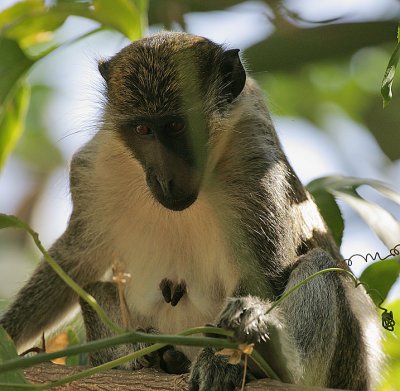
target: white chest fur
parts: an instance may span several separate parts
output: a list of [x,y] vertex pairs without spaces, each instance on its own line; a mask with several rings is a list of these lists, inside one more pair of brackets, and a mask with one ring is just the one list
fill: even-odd
[[[223,306],[226,298],[232,294],[238,283],[239,275],[234,260],[215,214],[204,195],[200,194],[199,199],[189,208],[181,212],[175,212],[165,209],[153,199],[147,188],[141,166],[116,146],[115,155],[107,151],[107,158],[102,158],[100,153],[94,175],[96,182],[101,180],[101,186],[97,186],[96,198],[91,205],[92,213],[96,214],[97,229],[108,232],[107,237],[114,256],[123,264],[124,270],[132,275],[126,287],[126,297],[133,319],[133,327],[153,327],[164,333],[176,333],[189,327],[200,326],[213,321]],[[186,293],[175,307],[165,301],[159,283],[166,278],[177,284],[184,280],[186,287]]]
[[[222,308],[225,297],[233,293],[238,281],[238,276],[218,224],[212,217],[206,204],[200,200],[184,212],[171,212],[153,204],[158,213],[152,213],[145,208],[136,212],[134,216],[128,214],[122,217],[116,229],[125,233],[117,235],[116,244],[121,261],[126,265],[126,269],[131,275],[131,280],[126,290],[127,301],[133,316],[137,321],[139,326],[152,326],[165,333],[175,333],[189,327],[198,326],[214,321],[217,314]],[[177,284],[183,281],[186,285],[186,293],[175,307],[165,301],[160,288],[160,282],[166,278]]]

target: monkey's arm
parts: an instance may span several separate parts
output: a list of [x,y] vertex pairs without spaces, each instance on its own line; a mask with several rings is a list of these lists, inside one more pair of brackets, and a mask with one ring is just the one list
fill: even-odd
[[[19,349],[59,322],[62,318],[77,302],[77,295],[58,276],[46,262],[42,261],[30,279],[18,294],[15,300],[6,312],[1,318],[0,323],[10,335]],[[68,227],[64,234],[56,241],[49,251],[50,254],[75,282],[82,286],[100,278],[106,270],[106,264],[104,259],[96,259],[96,252],[91,249],[91,243],[84,239],[86,235],[83,226],[73,214]]]
[[[376,318],[373,306],[361,296],[366,295],[362,287],[355,288],[353,282],[339,274],[333,272],[323,274],[314,278],[285,299],[279,307],[266,314],[272,303],[253,296],[234,297],[229,300],[218,321],[219,326],[233,330],[238,340],[250,343],[256,343],[256,348],[284,381],[289,382],[358,390],[369,390],[371,377],[366,362],[379,357],[369,357],[364,347],[362,330],[359,325],[368,322],[369,326],[375,326]],[[243,372],[241,365],[228,365],[226,357],[216,356],[213,349],[204,349],[193,366],[191,376],[191,391],[204,391],[210,389],[218,391],[232,390],[239,384]],[[286,291],[317,271],[336,266],[335,260],[326,252],[317,248],[299,259],[297,265],[290,275]],[[365,308],[359,310],[367,319],[360,319],[349,299],[349,292],[360,303],[364,301]]]

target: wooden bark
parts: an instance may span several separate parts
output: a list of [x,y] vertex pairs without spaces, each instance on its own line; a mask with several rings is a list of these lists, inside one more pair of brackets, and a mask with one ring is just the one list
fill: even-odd
[[[188,375],[170,375],[151,368],[131,372],[119,370],[111,370],[62,386],[53,389],[63,391],[167,391],[183,391],[187,390],[187,383]],[[43,364],[24,370],[26,377],[30,382],[40,384],[60,379],[67,376],[74,374],[86,368],[83,367],[69,367],[52,364]],[[306,387],[295,385],[281,383],[270,379],[263,379],[248,383],[245,388],[245,391],[324,391],[328,391],[328,389]]]

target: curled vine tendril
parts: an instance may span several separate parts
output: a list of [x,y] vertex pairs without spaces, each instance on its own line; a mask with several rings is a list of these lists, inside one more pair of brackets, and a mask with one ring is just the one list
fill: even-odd
[[393,318],[393,314],[392,311],[389,312],[385,309],[381,307],[380,308],[384,310],[383,314],[382,315],[382,325],[386,330],[390,331],[394,331],[395,322]]
[[388,259],[392,257],[399,256],[400,254],[400,243],[391,248],[387,256],[383,257],[377,251],[374,255],[370,253],[365,254],[367,255],[355,254],[348,258],[344,260],[347,264],[348,266],[352,266],[354,258],[358,257],[367,262],[369,261],[384,260]]
[[[380,298],[380,303],[376,307],[383,311],[381,318],[382,318],[382,327],[389,331],[394,331],[395,322],[393,318],[393,314],[392,311],[388,312],[387,308],[381,307],[384,300],[380,292],[375,289],[371,289],[367,284],[358,280],[356,276],[350,271],[342,268],[335,267],[331,268],[323,269],[309,276],[288,290],[267,309],[266,314],[270,312],[283,301],[289,296],[302,286],[307,283],[314,278],[322,274],[330,272],[338,272],[343,273],[347,275],[353,280],[355,288],[360,287],[358,286],[363,285],[365,289],[367,294],[371,295],[372,291]],[[396,247],[400,247],[400,244],[396,246]]]

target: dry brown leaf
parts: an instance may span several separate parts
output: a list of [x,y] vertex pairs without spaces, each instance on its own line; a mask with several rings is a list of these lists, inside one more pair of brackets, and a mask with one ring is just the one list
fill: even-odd
[[[46,352],[49,353],[62,350],[68,347],[68,335],[66,332],[62,332],[46,342]],[[60,357],[62,358],[57,358],[53,360],[51,360],[53,363],[61,365],[65,365],[66,361],[66,357]]]

